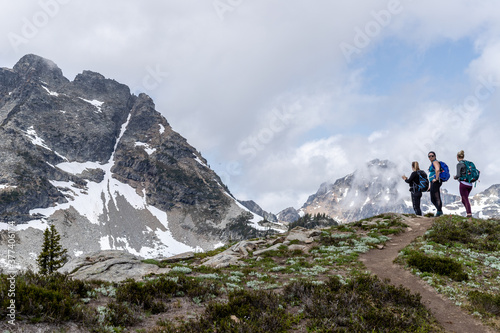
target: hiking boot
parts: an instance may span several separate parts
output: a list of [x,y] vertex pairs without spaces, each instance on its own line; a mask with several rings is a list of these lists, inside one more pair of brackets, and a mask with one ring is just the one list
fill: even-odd
[[442,211],[437,211],[435,215],[435,217],[438,217],[444,214],[443,213]]

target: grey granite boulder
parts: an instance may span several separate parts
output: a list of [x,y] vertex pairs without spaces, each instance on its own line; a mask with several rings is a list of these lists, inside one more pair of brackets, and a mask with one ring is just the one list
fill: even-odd
[[119,282],[131,278],[135,280],[140,280],[146,275],[151,274],[161,274],[166,273],[171,269],[165,268],[159,268],[157,265],[144,263],[137,257],[127,252],[112,250],[107,250],[89,254],[85,256],[75,258],[71,260],[58,270],[61,273],[69,273],[73,278],[83,280],[90,280],[95,279],[113,282]]
[[290,241],[297,240],[304,243],[309,244],[313,242],[314,241],[314,237],[319,237],[317,236],[321,235],[321,231],[317,229],[308,229],[301,227],[295,227],[295,228],[291,230],[286,238],[287,241]]

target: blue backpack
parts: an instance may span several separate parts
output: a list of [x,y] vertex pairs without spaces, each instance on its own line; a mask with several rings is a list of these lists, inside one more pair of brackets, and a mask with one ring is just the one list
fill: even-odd
[[475,167],[474,163],[469,161],[463,160],[464,163],[466,167],[466,170],[465,175],[461,175],[460,180],[462,180],[471,183],[475,182],[479,179],[480,173],[480,171]]
[[441,161],[439,162],[441,167],[441,172],[439,176],[441,180],[441,181],[446,182],[450,177],[449,169],[446,163]]
[[[441,173],[440,171],[439,177],[442,182],[446,182],[450,177],[449,169],[446,163],[441,161],[439,161],[440,165]],[[434,167],[432,163],[428,171],[432,172],[434,169]]]

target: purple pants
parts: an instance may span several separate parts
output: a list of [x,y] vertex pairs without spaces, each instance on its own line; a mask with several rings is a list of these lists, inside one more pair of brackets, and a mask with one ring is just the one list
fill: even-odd
[[472,215],[471,210],[470,202],[469,199],[469,195],[472,189],[472,186],[469,186],[462,183],[460,183],[459,191],[460,191],[461,198],[462,202],[464,205],[465,206],[467,215],[470,216]]

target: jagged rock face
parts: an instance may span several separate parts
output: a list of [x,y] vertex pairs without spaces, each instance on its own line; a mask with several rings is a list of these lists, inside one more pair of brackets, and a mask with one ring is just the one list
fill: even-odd
[[[207,166],[206,161],[182,136],[172,130],[166,119],[156,110],[153,102],[146,94],[132,95],[128,87],[92,71],[85,71],[70,82],[53,62],[35,55],[26,55],[12,69],[0,68],[0,221],[14,221],[27,230],[35,221],[41,230],[48,223],[53,223],[68,238],[62,239],[70,253],[80,254],[84,252],[111,249],[123,249],[140,256],[169,255],[196,249],[212,249],[215,245],[227,240],[225,228],[247,211],[236,202],[218,176]],[[26,246],[26,257],[40,251]],[[233,230],[230,236],[244,238],[243,234]],[[39,232],[31,230],[30,238],[36,237]]]
[[[389,161],[373,160],[353,173],[337,180],[333,183],[323,183],[315,194],[310,196],[299,212],[312,214],[324,213],[343,222],[355,221],[383,213],[391,212],[400,213],[414,213],[412,206],[410,194],[407,190],[402,194],[398,189],[398,183],[402,182],[395,164]],[[500,185],[495,185],[481,193],[470,198],[474,217],[492,217],[500,215]],[[442,186],[441,193],[444,213],[449,213],[465,215],[465,210],[460,197],[449,193]],[[436,211],[430,200],[430,196],[427,191],[422,197],[421,206],[423,213]],[[447,185],[453,181],[448,181]]]
[[300,216],[296,209],[292,207],[288,207],[290,208],[287,208],[278,213],[277,216],[278,220],[283,222],[290,223],[294,222],[300,218]]
[[264,217],[267,221],[272,222],[276,222],[278,221],[277,216],[273,214],[265,211],[256,203],[252,200],[249,200],[245,201],[239,200],[240,203],[250,211],[260,216]]

